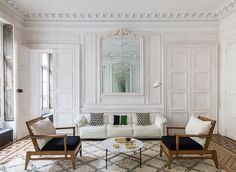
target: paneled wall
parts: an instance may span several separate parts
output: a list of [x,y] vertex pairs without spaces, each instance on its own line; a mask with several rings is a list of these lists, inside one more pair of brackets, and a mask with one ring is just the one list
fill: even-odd
[[[76,27],[69,31],[62,28],[53,32],[49,29],[37,29],[27,30],[27,36],[25,40],[27,47],[34,49],[43,49],[47,48],[53,51],[55,59],[54,70],[54,105],[55,124],[58,126],[72,125],[74,120],[80,113],[91,112],[160,112],[167,116],[170,124],[177,125],[185,125],[191,114],[198,113],[202,113],[213,118],[217,118],[217,109],[216,105],[217,101],[216,91],[217,73],[217,32],[207,24],[206,28],[201,28],[200,30],[190,29],[182,25],[176,25],[177,30],[171,27],[159,29],[155,23],[152,28],[150,23],[147,25],[139,23],[139,27],[132,25],[125,27],[129,31],[139,34],[143,39],[143,62],[142,66],[143,70],[142,74],[142,92],[139,94],[127,95],[118,95],[114,96],[101,94],[100,70],[99,41],[101,34],[114,31],[125,26],[124,25],[115,23],[113,27],[112,23],[99,25],[93,23],[87,26],[83,25],[83,28]],[[159,87],[153,89],[153,84],[157,81],[164,83]],[[99,26],[96,29],[95,25]]]

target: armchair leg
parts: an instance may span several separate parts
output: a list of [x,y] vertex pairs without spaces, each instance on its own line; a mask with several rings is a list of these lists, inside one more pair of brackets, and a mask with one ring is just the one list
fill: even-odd
[[160,148],[160,157],[162,157],[162,151],[163,153],[161,146]]
[[26,154],[25,165],[25,170],[27,170],[27,167],[29,163],[31,155],[28,151]]
[[173,156],[170,152],[169,154],[168,157],[168,169],[171,169],[171,164],[173,160]]
[[82,148],[80,151],[80,157],[82,157]]
[[218,163],[217,154],[216,150],[213,150],[212,155],[213,160],[217,169],[219,169]]
[[75,171],[76,168],[76,157],[74,153],[72,153],[71,156],[72,166]]

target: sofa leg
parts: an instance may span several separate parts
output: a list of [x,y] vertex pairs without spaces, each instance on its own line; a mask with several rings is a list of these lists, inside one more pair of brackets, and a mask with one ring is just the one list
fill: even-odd
[[162,157],[162,152],[163,152],[161,148],[160,149],[160,157]]

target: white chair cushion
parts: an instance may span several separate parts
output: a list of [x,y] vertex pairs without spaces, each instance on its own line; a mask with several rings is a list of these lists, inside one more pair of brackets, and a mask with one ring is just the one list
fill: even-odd
[[[35,123],[30,127],[32,127],[32,131],[34,135],[51,135],[56,134],[56,129],[53,125],[51,121],[47,118],[44,119],[39,121]],[[45,138],[43,139],[37,139],[37,142],[40,149],[42,149],[48,142],[49,140],[50,142],[51,138]]]
[[[186,124],[185,133],[188,134],[193,134],[197,135],[202,134],[208,135],[210,130],[211,124],[211,122],[209,121],[203,121],[199,119],[195,116],[191,116],[189,121],[188,122],[187,126]],[[204,147],[206,140],[205,138],[192,137],[190,138],[194,140]]]
[[148,126],[144,126],[133,124],[133,127],[134,137],[141,138],[159,138],[161,134],[161,130],[157,125],[153,124]]
[[80,137],[83,138],[89,138],[93,139],[102,138],[106,138],[107,136],[106,132],[107,128],[107,124],[105,124],[101,126],[91,126],[88,124],[84,125],[84,126],[80,128]]
[[110,137],[122,137],[120,136],[127,137],[132,137],[133,135],[133,129],[132,124],[124,125],[116,125],[108,124],[107,127],[107,136]]

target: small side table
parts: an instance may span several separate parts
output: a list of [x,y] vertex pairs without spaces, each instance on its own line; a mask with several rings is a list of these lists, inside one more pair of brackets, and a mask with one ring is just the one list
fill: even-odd
[[11,129],[0,129],[0,148],[6,145],[11,142],[13,142],[13,130]]

